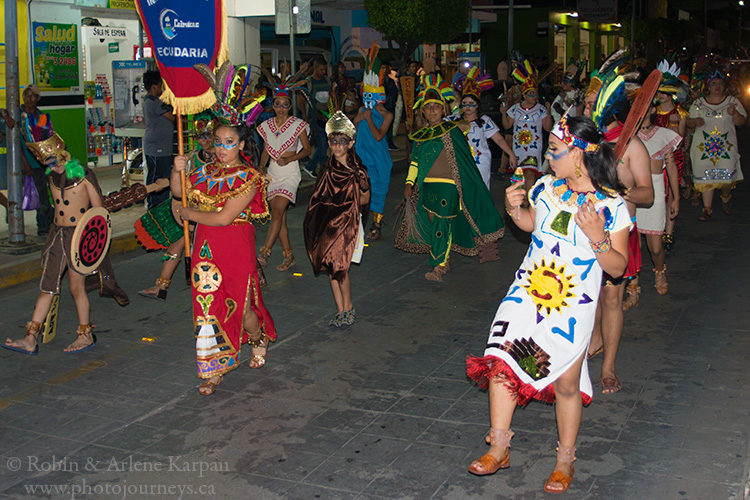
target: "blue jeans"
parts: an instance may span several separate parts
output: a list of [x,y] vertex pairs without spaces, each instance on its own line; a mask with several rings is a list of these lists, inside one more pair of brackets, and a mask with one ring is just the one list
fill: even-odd
[[[147,168],[146,185],[154,183],[157,179],[164,178],[169,179],[170,177],[173,160],[171,156],[146,156]],[[171,192],[169,188],[147,195],[147,209],[149,210],[155,207],[169,198]]]
[[312,133],[312,144],[315,149],[307,165],[308,169],[315,173],[317,172],[318,168],[324,165],[327,159],[327,139],[325,131],[314,118],[310,124]]

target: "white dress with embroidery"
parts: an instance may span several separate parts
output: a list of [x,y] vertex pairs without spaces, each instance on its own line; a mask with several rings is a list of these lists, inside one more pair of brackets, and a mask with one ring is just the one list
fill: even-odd
[[301,179],[301,174],[298,161],[292,161],[283,166],[279,165],[277,161],[286,151],[299,152],[302,148],[300,137],[302,133],[309,133],[309,125],[304,121],[295,117],[289,117],[281,127],[276,126],[275,118],[271,118],[262,123],[257,130],[265,142],[265,149],[270,158],[268,172],[271,179],[267,189],[267,196],[269,200],[277,196],[282,196],[289,199],[291,203],[295,203],[297,190]]
[[548,114],[546,108],[539,103],[529,109],[524,108],[518,103],[510,107],[507,112],[509,118],[513,119],[513,151],[518,159],[518,166],[524,169],[531,169],[541,172],[542,167],[543,145],[542,133],[543,129],[542,121]]
[[[667,188],[663,172],[656,174],[651,174],[654,193],[654,201],[650,208],[636,207],[636,225],[639,233],[659,235],[663,234],[665,228],[667,211],[665,193]],[[663,160],[668,153],[674,153],[679,147],[683,139],[679,134],[669,128],[654,126],[647,132],[639,131],[637,134],[648,151],[651,160]],[[663,169],[667,168],[665,162]]]
[[476,165],[484,182],[488,189],[490,188],[491,166],[492,157],[488,142],[489,138],[500,131],[496,124],[487,115],[482,115],[480,120],[484,124],[480,125],[474,121],[470,122],[467,137],[472,148]]
[[690,151],[693,173],[693,180],[696,190],[700,191],[733,185],[743,180],[735,126],[732,117],[727,111],[733,104],[737,113],[747,116],[743,106],[734,96],[728,96],[719,104],[710,104],[702,97],[698,98],[690,107],[689,118],[701,118],[705,121],[702,126],[696,127],[691,145]]
[[[483,358],[468,358],[467,375],[478,382],[503,374],[508,385],[518,396],[518,404],[524,404],[533,398],[549,402],[554,400],[553,382],[575,364],[586,352],[592,333],[603,273],[587,237],[574,221],[579,206],[587,195],[571,192],[563,180],[546,175],[539,179],[529,193],[530,204],[535,210],[535,221],[529,249],[518,270],[507,294],[500,304],[491,327]],[[598,192],[595,196],[595,208],[605,215],[605,228],[612,233],[629,229],[631,222],[625,202],[620,196],[611,199]],[[591,401],[592,389],[585,357],[579,384],[584,405]]]

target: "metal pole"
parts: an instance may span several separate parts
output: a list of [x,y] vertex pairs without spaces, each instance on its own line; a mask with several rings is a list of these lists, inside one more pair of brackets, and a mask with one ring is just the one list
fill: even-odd
[[20,157],[21,151],[19,130],[22,125],[20,121],[19,94],[19,75],[17,28],[17,1],[4,1],[5,29],[5,65],[6,109],[15,122],[15,126],[8,131],[7,143],[8,177],[8,191],[9,243],[16,244],[25,244],[23,212],[21,208],[22,202],[22,191],[23,177]]
[[514,0],[509,0],[508,7],[508,61],[509,69],[511,66],[512,54],[514,47]]
[[[294,48],[294,33],[295,31],[294,14],[293,10],[296,5],[296,0],[289,0],[289,26],[290,48],[290,77],[296,73],[296,62]],[[292,114],[293,116],[297,114],[296,98],[291,96],[290,96],[292,103]]]

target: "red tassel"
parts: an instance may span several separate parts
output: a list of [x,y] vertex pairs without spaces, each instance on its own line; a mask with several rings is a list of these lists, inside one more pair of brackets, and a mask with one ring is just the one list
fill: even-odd
[[[488,355],[483,357],[466,356],[467,376],[483,388],[487,388],[491,380],[501,374],[504,378],[503,383],[510,392],[516,395],[518,405],[525,406],[533,398],[550,404],[554,402],[555,398],[553,383],[539,391],[533,385],[524,383],[505,361],[496,356]],[[581,392],[582,401],[585,406],[591,403],[591,396]]]

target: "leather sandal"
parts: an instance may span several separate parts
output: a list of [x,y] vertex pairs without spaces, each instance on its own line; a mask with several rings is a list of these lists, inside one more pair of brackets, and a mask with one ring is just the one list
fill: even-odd
[[499,429],[491,428],[489,433],[490,443],[493,446],[505,447],[507,450],[504,457],[499,460],[489,453],[484,454],[484,455],[470,464],[468,471],[473,474],[481,476],[494,474],[501,469],[506,469],[510,467],[509,463],[510,441],[514,434],[510,429]]
[[170,286],[172,280],[160,277],[156,279],[155,284],[156,286],[149,289],[142,290],[137,293],[144,297],[150,298],[162,301],[166,301],[168,287]]
[[68,351],[63,351],[67,354],[74,354],[82,352],[87,350],[95,346],[97,342],[97,337],[92,333],[92,326],[89,324],[80,324],[76,330],[77,338],[84,336],[90,335],[91,339],[91,343],[83,347],[74,350]]
[[626,311],[631,308],[637,306],[639,302],[639,296],[641,292],[641,288],[639,285],[627,284],[625,290],[626,296],[622,303],[623,311]]
[[[576,448],[571,446],[563,446],[558,443],[557,452],[557,461],[563,463],[571,463],[571,471],[570,476],[558,470],[554,470],[544,484],[544,491],[553,494],[557,494],[566,492],[572,482],[572,478],[574,474],[574,468],[572,464],[576,459],[575,454]],[[562,485],[562,489],[553,488],[551,484],[556,483]]]
[[666,264],[663,269],[659,270],[653,269],[655,280],[654,287],[659,295],[664,295],[668,293],[668,283],[666,277]]
[[198,388],[199,394],[206,396],[213,394],[215,392],[215,388],[223,381],[223,376],[219,376],[219,380],[217,382],[213,382],[209,379],[207,379],[201,384],[200,384]]
[[722,202],[722,205],[724,213],[728,215],[731,214],[731,203],[732,195],[731,193],[725,197],[722,193],[720,196],[720,198]]
[[439,265],[434,267],[432,271],[425,273],[425,278],[430,281],[443,282],[443,276],[447,273],[448,269],[447,265]]
[[0,346],[5,349],[16,352],[28,355],[38,355],[39,351],[39,347],[37,339],[41,330],[41,323],[32,320],[26,323],[26,331],[25,336],[32,336],[34,339],[34,349],[30,351],[17,347],[9,345],[10,342],[14,342],[9,338],[7,338],[5,343]]
[[710,208],[704,208],[706,207],[702,208],[702,215],[697,219],[700,221],[705,222],[710,220],[712,216],[712,209]]
[[258,263],[263,267],[265,267],[271,255],[271,249],[267,248],[268,247],[262,246],[258,251],[256,258]]
[[293,255],[292,249],[284,249],[283,251],[284,261],[278,266],[275,268],[279,271],[286,271],[290,269],[296,265],[295,259]]
[[253,354],[248,366],[251,368],[256,369],[262,368],[266,363],[266,359],[269,341],[269,338],[261,326],[257,338],[249,338],[248,343],[253,348],[264,348],[267,350],[262,354]]

